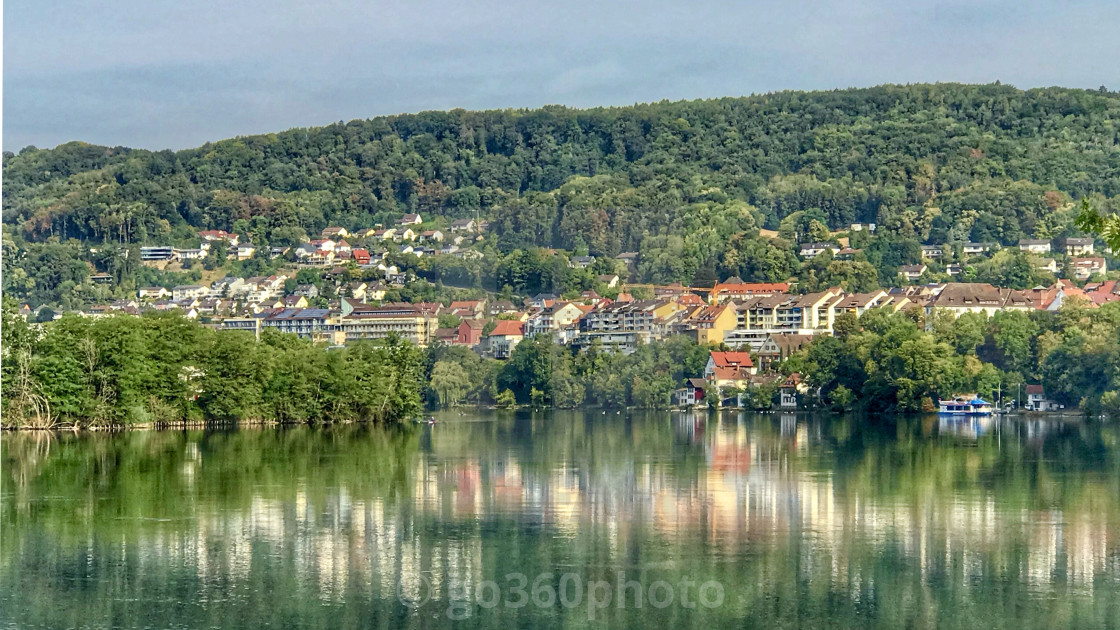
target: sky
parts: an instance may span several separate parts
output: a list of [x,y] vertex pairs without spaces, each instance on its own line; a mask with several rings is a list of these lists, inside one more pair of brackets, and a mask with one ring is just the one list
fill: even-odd
[[1113,0],[1034,1],[1030,0],[679,0],[567,0],[559,3],[534,0],[409,0],[400,2],[313,0],[175,0],[55,1],[7,0],[3,16],[3,148],[50,147],[71,140],[154,149],[181,149],[224,138],[390,114],[454,108],[485,109],[561,104],[579,107],[743,95],[789,89],[830,89],[894,83],[1000,81],[1023,88],[1049,86],[1120,89],[1120,3]]

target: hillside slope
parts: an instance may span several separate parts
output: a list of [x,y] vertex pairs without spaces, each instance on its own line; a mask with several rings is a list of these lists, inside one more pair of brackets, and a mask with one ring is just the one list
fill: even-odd
[[426,112],[225,140],[178,152],[98,147],[75,142],[49,150],[27,149],[3,159],[3,213],[6,247],[26,250],[53,237],[97,243],[191,243],[197,229],[225,229],[248,233],[256,243],[295,244],[327,226],[364,227],[395,221],[403,212],[418,212],[436,224],[467,216],[489,217],[500,252],[533,245],[578,250],[611,257],[622,251],[641,251],[644,280],[688,278],[702,266],[720,264],[720,274],[758,275],[741,262],[773,255],[754,242],[758,228],[781,229],[790,242],[807,237],[812,218],[836,231],[856,222],[875,222],[892,236],[914,242],[990,241],[1009,245],[1024,237],[1054,238],[1072,232],[1071,200],[1092,195],[1101,207],[1116,209],[1120,192],[1120,93],[1056,88],[1022,91],[1008,86],[937,84],[768,95],[580,110],[552,106],[536,110]]

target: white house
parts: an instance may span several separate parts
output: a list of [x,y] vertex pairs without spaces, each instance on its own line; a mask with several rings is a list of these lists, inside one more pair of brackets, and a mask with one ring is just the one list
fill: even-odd
[[899,270],[900,274],[909,282],[915,282],[919,280],[922,274],[927,271],[927,266],[923,264],[917,265],[905,265],[900,267]]
[[1051,252],[1051,241],[1044,239],[1020,239],[1018,243],[1020,251],[1023,251],[1036,254],[1043,254]]
[[1037,270],[1046,271],[1056,274],[1058,273],[1059,269],[1058,265],[1055,259],[1051,258],[1041,258],[1036,266]]
[[180,260],[193,260],[205,258],[208,254],[208,248],[199,248],[195,249],[178,249],[176,252]]
[[1104,258],[1076,258],[1071,262],[1074,277],[1079,280],[1086,280],[1094,275],[1107,273],[1107,264]]
[[1065,241],[1067,256],[1086,256],[1094,253],[1094,243],[1092,238],[1068,238]]
[[235,255],[238,260],[244,260],[252,257],[256,250],[255,246],[250,243],[239,243],[235,249]]
[[968,242],[964,244],[962,248],[963,253],[967,255],[976,255],[986,253],[991,250],[991,245],[987,243]]
[[199,285],[179,285],[172,289],[172,298],[177,301],[192,298],[197,298],[206,296],[209,292],[209,288]]
[[810,259],[819,255],[825,251],[829,251],[835,254],[839,249],[835,244],[824,242],[810,242],[801,244],[800,254],[802,258]]
[[1050,400],[1046,399],[1043,386],[1041,385],[1026,385],[1026,392],[1027,399],[1023,406],[1030,411],[1051,411],[1065,408],[1064,405],[1060,405]]
[[457,232],[461,231],[466,232],[474,232],[477,226],[473,219],[460,219],[452,222],[449,229],[453,232]]
[[138,297],[143,299],[146,298],[162,299],[173,294],[164,287],[153,286],[151,287],[143,287],[138,290]]

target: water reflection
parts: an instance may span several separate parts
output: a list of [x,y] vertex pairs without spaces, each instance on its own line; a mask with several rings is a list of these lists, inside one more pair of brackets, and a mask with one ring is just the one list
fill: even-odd
[[[728,589],[727,602],[718,609],[610,610],[610,627],[642,627],[671,618],[680,627],[741,626],[744,622],[852,626],[1003,624],[1023,627],[1115,625],[1120,609],[1120,462],[1116,428],[1001,420],[947,423],[937,418],[880,423],[868,418],[827,419],[798,414],[666,413],[619,416],[558,412],[444,418],[435,426],[401,432],[360,427],[74,436],[4,436],[0,552],[0,619],[29,625],[220,626],[446,625],[451,620],[402,607],[396,595],[448,602],[456,590],[509,574],[578,571],[587,579],[625,573],[632,578],[718,580]],[[527,608],[472,611],[482,626],[565,627],[589,623],[579,610]]]

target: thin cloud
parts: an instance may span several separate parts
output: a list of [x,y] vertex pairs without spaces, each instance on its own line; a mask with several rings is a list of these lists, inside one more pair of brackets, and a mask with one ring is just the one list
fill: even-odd
[[1075,87],[1120,86],[1120,39],[1113,34],[1120,19],[1120,3],[1101,1],[1042,2],[999,0],[790,0],[786,2],[696,0],[688,3],[657,0],[526,2],[420,0],[409,3],[270,0],[221,1],[120,0],[109,8],[101,2],[9,3],[5,10],[4,149],[16,150],[28,144],[46,147],[72,140],[150,148],[182,148],[225,137],[426,109],[531,107],[551,103],[587,106],[736,95],[784,89],[821,89],[898,82],[999,80],[1022,87],[1061,85]]

